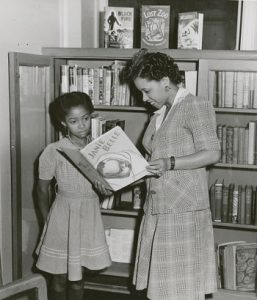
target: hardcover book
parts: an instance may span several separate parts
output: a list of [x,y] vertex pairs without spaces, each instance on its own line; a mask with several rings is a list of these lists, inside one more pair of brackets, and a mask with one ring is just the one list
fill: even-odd
[[109,7],[111,6],[105,8],[104,15],[104,48],[133,48],[133,41],[134,19],[134,8],[128,7]]
[[203,15],[202,13],[194,12],[186,12],[182,13],[178,13],[178,49],[202,49],[202,45],[203,23]]
[[236,284],[237,290],[242,291],[256,291],[256,282],[257,260],[257,243],[245,243],[247,244],[238,245],[236,251]]
[[158,49],[169,48],[169,41],[170,19],[170,6],[160,5],[152,6],[154,5],[143,5],[141,8],[141,48],[147,48]]
[[101,182],[106,188],[111,190],[116,191],[132,183],[149,174],[149,172],[145,169],[148,163],[120,126],[115,126],[115,127],[94,140],[83,148],[82,150],[77,150],[66,148],[61,148],[60,152],[64,154],[66,158],[70,159],[81,172],[87,177],[89,181],[93,182],[97,180]]
[[227,289],[252,292],[256,291],[256,277],[257,263],[256,265],[257,257],[257,243],[249,243],[241,241],[235,242],[230,242],[218,245],[218,264],[220,273],[221,283],[221,287]]

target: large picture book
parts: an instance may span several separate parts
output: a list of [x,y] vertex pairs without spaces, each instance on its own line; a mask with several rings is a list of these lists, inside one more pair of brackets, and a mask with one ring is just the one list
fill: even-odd
[[128,7],[113,7],[109,6],[105,7],[104,16],[104,48],[133,48],[133,41],[134,19],[134,8]]
[[60,152],[64,154],[66,158],[72,161],[75,165],[92,183],[96,180],[100,181],[106,188],[111,190],[116,191],[136,181],[149,174],[149,172],[145,169],[148,163],[120,126],[115,126],[115,127],[94,140],[87,145],[82,150],[78,150],[67,148],[61,148]]
[[220,287],[222,288],[235,290],[242,291],[256,291],[257,252],[257,243],[250,243],[240,241],[236,242],[231,242],[218,245],[218,255],[217,260],[220,278]]
[[169,42],[170,20],[170,6],[162,5],[142,5],[141,10],[141,48],[147,48],[158,49],[169,48]]
[[178,49],[202,49],[202,45],[203,25],[203,15],[202,13],[194,12],[186,12],[182,13],[178,13]]

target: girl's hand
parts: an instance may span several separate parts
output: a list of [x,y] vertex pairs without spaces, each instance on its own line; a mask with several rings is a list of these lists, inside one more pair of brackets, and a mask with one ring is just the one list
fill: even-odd
[[95,181],[94,184],[93,184],[96,189],[99,193],[103,195],[108,196],[112,195],[113,193],[112,191],[105,188],[103,184],[99,181]]
[[150,161],[149,162],[149,166],[147,166],[147,170],[153,174],[154,175],[159,177],[163,175],[164,173],[170,169],[170,159],[168,158],[161,158],[156,160]]

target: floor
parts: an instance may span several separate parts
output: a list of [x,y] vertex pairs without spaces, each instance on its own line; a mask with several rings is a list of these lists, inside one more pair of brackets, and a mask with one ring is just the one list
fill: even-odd
[[97,291],[85,290],[85,300],[147,300],[147,299],[144,294],[142,295],[130,295],[117,293],[103,292]]

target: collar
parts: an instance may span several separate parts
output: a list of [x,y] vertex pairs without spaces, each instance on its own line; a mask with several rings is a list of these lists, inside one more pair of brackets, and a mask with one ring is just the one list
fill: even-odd
[[[171,108],[178,103],[188,94],[189,94],[189,91],[182,87],[181,86],[178,90],[172,105]],[[162,115],[165,111],[166,110],[166,106],[164,104],[162,107],[154,112],[154,114],[158,115]]]

